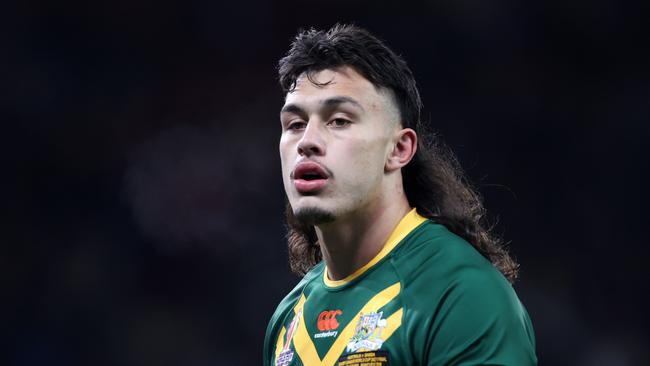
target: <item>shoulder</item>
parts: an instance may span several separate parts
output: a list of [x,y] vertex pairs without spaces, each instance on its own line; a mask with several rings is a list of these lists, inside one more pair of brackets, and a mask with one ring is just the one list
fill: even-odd
[[398,268],[406,281],[435,278],[444,281],[450,281],[459,276],[472,276],[476,271],[500,282],[500,272],[468,242],[450,231],[443,225],[427,220],[410,233],[399,246],[394,257],[394,261],[399,264]]
[[407,237],[400,253],[394,259],[395,266],[403,282],[404,291],[413,299],[411,305],[430,307],[433,303],[444,307],[450,296],[465,299],[470,303],[478,299],[484,308],[492,308],[517,309],[520,304],[512,286],[500,272],[468,242],[447,230],[444,226],[428,221],[414,231],[412,237]]
[[[507,279],[469,243],[450,232],[443,226],[429,221],[416,230],[413,237],[408,238],[399,256],[395,257],[394,264],[402,279],[406,312],[413,325],[410,337],[417,339],[416,352],[426,360],[436,359],[443,363],[450,360],[442,355],[462,355],[461,359],[485,362],[494,361],[500,364],[533,364],[535,343],[531,324],[527,313]],[[483,359],[492,352],[492,359]]]

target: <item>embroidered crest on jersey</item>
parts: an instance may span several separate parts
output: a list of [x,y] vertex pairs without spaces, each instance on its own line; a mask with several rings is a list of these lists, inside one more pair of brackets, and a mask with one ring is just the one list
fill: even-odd
[[295,314],[289,327],[286,334],[286,338],[283,349],[277,357],[275,362],[275,366],[288,366],[293,359],[294,353],[290,348],[291,342],[299,323],[302,314],[302,310]]
[[347,352],[355,352],[361,349],[372,351],[377,350],[381,347],[384,341],[381,337],[382,330],[386,327],[387,323],[386,319],[382,319],[383,312],[372,312],[365,314],[361,314],[355,329],[355,333],[351,338],[346,348]]

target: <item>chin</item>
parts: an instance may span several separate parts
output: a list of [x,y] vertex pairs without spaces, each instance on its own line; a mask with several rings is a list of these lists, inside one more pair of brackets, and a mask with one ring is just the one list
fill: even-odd
[[294,216],[300,221],[306,224],[311,225],[315,225],[329,223],[334,221],[336,217],[332,211],[321,207],[315,206],[307,206],[299,207],[293,209],[294,212]]

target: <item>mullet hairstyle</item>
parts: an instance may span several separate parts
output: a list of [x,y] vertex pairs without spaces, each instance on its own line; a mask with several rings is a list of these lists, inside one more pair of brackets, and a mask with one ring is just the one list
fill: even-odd
[[[492,233],[492,226],[486,224],[482,198],[469,183],[453,152],[440,141],[435,134],[428,133],[420,120],[422,102],[412,73],[404,60],[366,30],[352,25],[337,24],[328,31],[310,30],[298,32],[287,55],[279,61],[279,81],[284,92],[289,93],[295,89],[297,79],[304,74],[314,85],[327,85],[315,81],[312,76],[319,71],[347,66],[353,68],[378,88],[385,88],[393,92],[400,114],[403,128],[413,128],[418,136],[417,150],[413,158],[402,170],[404,188],[409,204],[417,209],[418,214],[443,225],[449,230],[467,241],[486,258],[512,283],[517,279],[519,266],[504,248],[502,239]],[[323,259],[314,227],[299,221],[294,215],[291,206],[287,203],[286,214],[289,261],[292,272],[302,276]]]

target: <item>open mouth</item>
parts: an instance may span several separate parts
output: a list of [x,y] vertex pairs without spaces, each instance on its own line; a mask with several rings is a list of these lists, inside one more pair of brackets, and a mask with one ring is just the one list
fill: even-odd
[[313,194],[318,192],[324,188],[328,181],[329,175],[322,166],[314,162],[302,162],[296,166],[292,174],[293,182],[296,189],[299,193],[306,194]]
[[329,175],[321,165],[314,162],[302,162],[302,163],[297,164],[293,172],[293,179],[296,180],[300,179],[303,180],[310,181],[322,179],[328,179]]
[[296,178],[298,179],[302,179],[308,181],[316,180],[321,179],[326,179],[324,176],[317,172],[307,172]]

